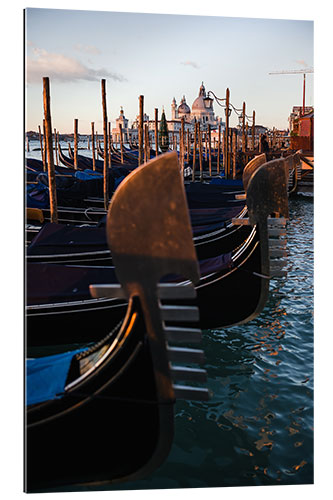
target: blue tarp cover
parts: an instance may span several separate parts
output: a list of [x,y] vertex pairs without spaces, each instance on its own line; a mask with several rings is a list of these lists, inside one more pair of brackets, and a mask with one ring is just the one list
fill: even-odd
[[86,348],[82,348],[74,351],[48,356],[41,358],[27,359],[26,364],[26,406],[54,399],[61,396],[63,392],[72,358],[75,354],[84,350]]

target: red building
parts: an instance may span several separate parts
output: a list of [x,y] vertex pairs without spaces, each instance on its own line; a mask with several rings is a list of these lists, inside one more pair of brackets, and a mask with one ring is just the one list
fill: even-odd
[[293,135],[291,135],[290,142],[290,147],[293,149],[301,149],[305,151],[309,151],[313,152],[314,132],[314,110],[306,114],[300,116],[294,123]]

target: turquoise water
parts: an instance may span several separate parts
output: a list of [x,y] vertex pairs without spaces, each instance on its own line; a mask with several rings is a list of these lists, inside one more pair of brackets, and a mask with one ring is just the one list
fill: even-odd
[[313,482],[313,198],[298,197],[289,201],[290,217],[287,229],[288,277],[271,280],[270,297],[261,315],[246,325],[204,331],[202,347],[206,353],[207,386],[214,394],[208,403],[177,401],[175,409],[175,436],[171,452],[162,466],[146,479],[114,486],[100,488],[111,490],[239,486],[308,484]]
[[208,403],[180,402],[176,403],[175,434],[174,443],[168,458],[160,468],[147,479],[107,488],[120,490],[130,489],[179,488],[295,484],[308,484],[313,482],[313,204],[311,199],[302,198],[290,201],[290,220],[288,224],[288,277],[272,280],[269,302],[260,316],[248,324],[225,329],[205,331],[203,345],[207,358],[208,386],[215,394]]

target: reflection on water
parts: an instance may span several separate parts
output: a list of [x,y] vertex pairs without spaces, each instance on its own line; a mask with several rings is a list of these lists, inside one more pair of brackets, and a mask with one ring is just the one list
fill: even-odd
[[313,203],[307,199],[290,200],[290,221],[287,228],[288,240],[288,277],[272,280],[269,300],[262,314],[250,323],[225,329],[205,330],[203,337],[203,346],[207,359],[208,387],[214,393],[210,402],[177,402],[175,410],[175,438],[169,457],[161,467],[147,479],[100,489],[137,489],[207,487],[257,485],[298,484],[313,483]]

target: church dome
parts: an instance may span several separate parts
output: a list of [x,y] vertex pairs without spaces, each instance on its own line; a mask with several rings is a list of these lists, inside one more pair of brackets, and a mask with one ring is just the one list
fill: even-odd
[[205,88],[203,82],[202,83],[201,87],[200,85],[199,93],[198,97],[195,99],[192,105],[192,112],[196,114],[206,113],[210,113],[210,115],[213,111],[212,106],[212,102],[205,103],[204,99],[207,97],[206,94]]
[[180,104],[178,108],[178,114],[190,114],[191,112],[190,107],[187,105],[186,100],[184,95],[183,97]]

